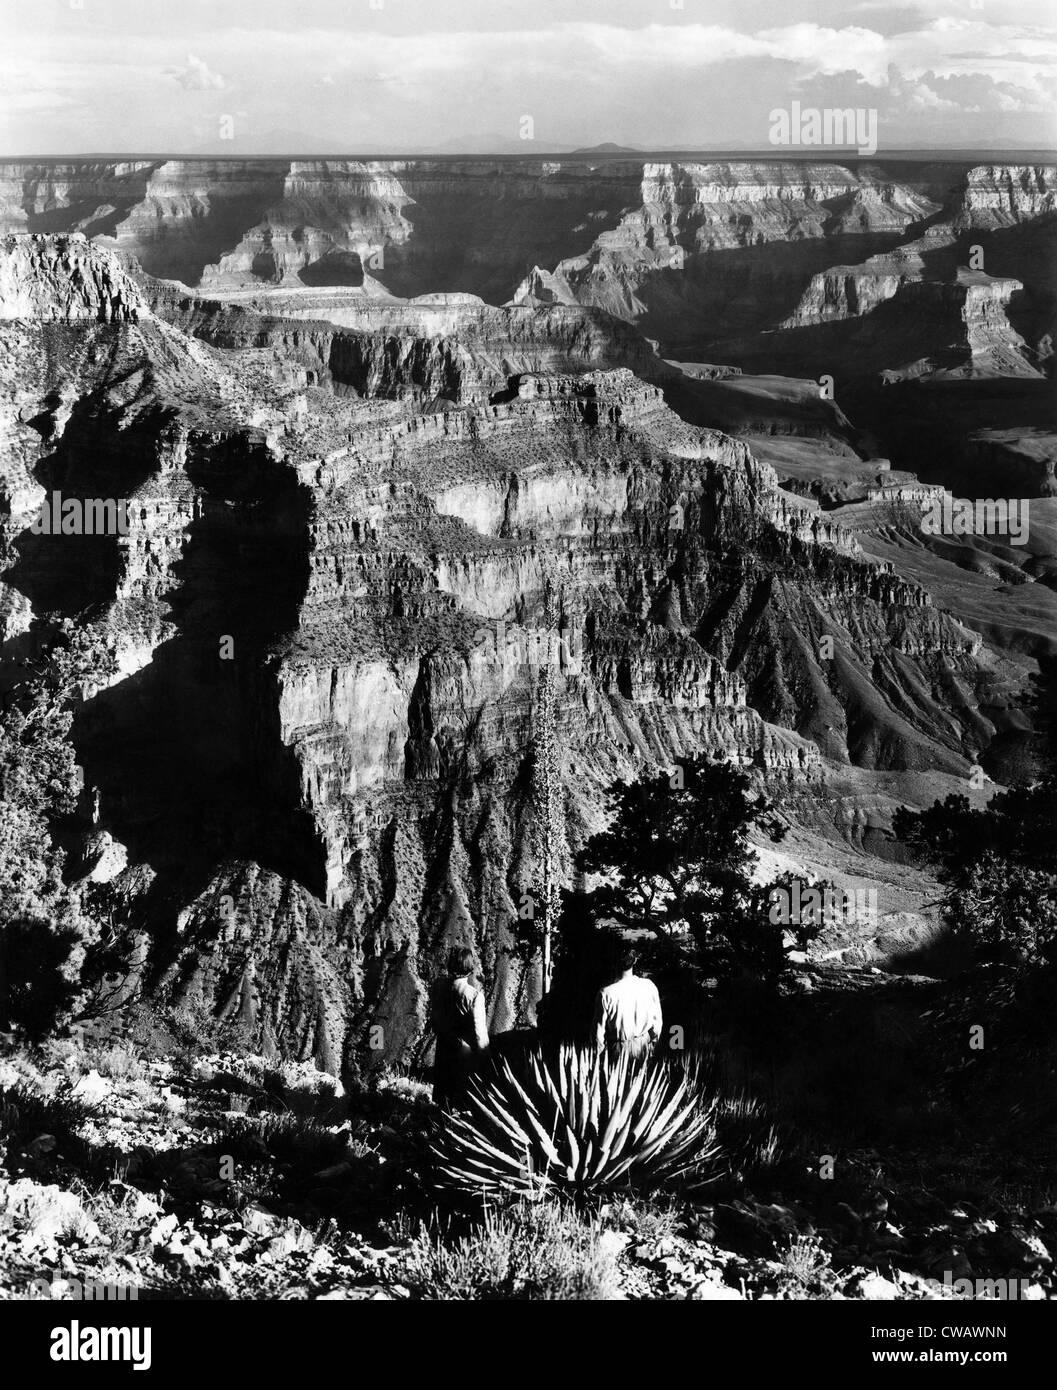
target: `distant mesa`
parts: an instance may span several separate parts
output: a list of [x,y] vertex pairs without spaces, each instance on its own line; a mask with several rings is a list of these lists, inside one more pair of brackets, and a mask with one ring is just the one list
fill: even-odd
[[575,155],[585,155],[636,154],[640,152],[637,147],[617,144],[613,142],[604,142],[593,146],[576,148],[571,152]]

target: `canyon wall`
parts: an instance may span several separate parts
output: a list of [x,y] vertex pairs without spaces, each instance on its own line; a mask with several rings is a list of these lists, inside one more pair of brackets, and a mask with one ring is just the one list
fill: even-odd
[[[600,823],[606,787],[705,751],[740,762],[781,799],[785,814],[861,851],[866,812],[846,817],[826,788],[842,777],[963,776],[995,730],[995,665],[975,632],[935,605],[921,584],[870,558],[837,519],[785,491],[745,442],[679,418],[664,402],[664,365],[642,337],[603,308],[574,305],[492,307],[469,298],[361,304],[354,285],[329,296],[310,286],[291,303],[262,283],[225,301],[213,286],[200,298],[141,276],[110,244],[161,258],[166,238],[138,232],[131,211],[96,242],[39,234],[0,241],[3,588],[5,682],[62,617],[82,625],[100,652],[98,681],[86,683],[71,734],[85,785],[79,825],[70,830],[71,864],[104,893],[115,921],[149,941],[142,981],[151,997],[241,1019],[254,1044],[314,1057],[331,1070],[406,1058],[423,1044],[427,990],[452,941],[472,943],[487,979],[493,1028],[530,1020],[538,986],[534,968],[509,952],[518,903],[534,886],[530,760],[541,671],[552,682],[568,827],[565,861]],[[20,207],[28,221],[132,190],[176,187],[170,166],[94,169],[82,189],[22,177]],[[36,536],[31,516],[50,487],[68,496],[128,498],[129,535]],[[368,168],[338,219],[415,216],[387,179],[441,178],[417,166]],[[283,199],[310,199],[319,177],[350,177],[338,170],[279,169]],[[523,170],[527,200],[552,175],[556,217],[584,216],[560,191],[582,179]],[[196,219],[209,224],[224,201],[211,190]],[[913,210],[893,194],[884,218]],[[624,166],[597,175],[617,191]],[[181,193],[179,255],[188,255]]]
[[701,335],[699,318],[724,306],[724,330],[772,325],[790,313],[812,275],[836,264],[856,264],[925,233],[939,249],[945,239],[1006,232],[1055,215],[1055,168],[886,161],[883,157],[865,164],[776,160],[655,162],[650,160],[522,159],[242,161],[172,160],[104,163],[11,162],[0,167],[0,231],[84,232],[136,257],[148,273],[212,290],[271,285],[365,285],[380,297],[408,298],[441,292],[477,294],[488,303],[581,303],[643,324],[651,335],[672,340]]

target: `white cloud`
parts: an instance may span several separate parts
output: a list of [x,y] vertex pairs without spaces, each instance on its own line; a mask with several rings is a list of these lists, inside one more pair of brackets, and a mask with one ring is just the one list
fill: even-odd
[[211,70],[205,62],[191,53],[187,53],[187,67],[180,69],[170,69],[169,74],[186,90],[202,91],[224,89],[226,85],[224,78],[218,73]]
[[776,59],[794,62],[802,73],[809,76],[856,72],[866,81],[877,86],[886,83],[890,57],[890,40],[873,30],[859,27],[848,27],[838,30],[807,23],[802,23],[762,32],[759,37],[767,46],[768,55]]
[[[158,32],[131,31],[117,46],[107,29],[82,26],[59,46],[52,33],[14,32],[0,55],[14,111],[41,110],[35,142],[53,130],[56,147],[79,140],[88,124],[101,128],[95,148],[146,147],[129,124],[129,110],[161,148],[184,148],[192,105],[181,93],[237,90],[252,129],[302,128],[305,114],[350,149],[409,148],[484,128],[515,138],[522,113],[535,115],[537,140],[583,144],[617,136],[633,144],[767,139],[767,111],[796,97],[813,105],[876,105],[905,139],[931,136],[930,118],[966,114],[995,113],[994,135],[1002,135],[1004,116],[1031,114],[1041,138],[1057,96],[1057,34],[1019,19],[1012,0],[989,0],[980,12],[963,0],[876,0],[839,11],[863,22],[847,25],[819,0],[814,12],[832,20],[831,25],[800,19],[804,6],[789,6],[790,22],[759,28],[724,16],[728,23],[696,24],[689,4],[678,22],[653,22],[634,29],[592,19],[556,19],[518,28],[445,29],[438,11],[435,30],[300,26],[293,16],[284,28],[278,3],[270,8],[268,26],[200,24],[177,41]],[[68,109],[48,118],[43,92]],[[1037,0],[1025,0],[1025,14],[1035,19]]]
[[1053,0],[981,0],[980,4],[974,5],[971,0],[860,0],[846,8],[849,13],[868,15],[880,11],[892,16],[902,13],[906,15],[908,32],[919,26],[922,19],[932,17],[950,17],[963,20],[967,15],[998,27],[1029,24],[1047,25],[1053,22]]

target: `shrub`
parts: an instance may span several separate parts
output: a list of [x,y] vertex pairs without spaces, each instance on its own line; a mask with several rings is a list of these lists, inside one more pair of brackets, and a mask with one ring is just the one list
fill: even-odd
[[142,1080],[149,1075],[145,1060],[123,1043],[115,1043],[96,1048],[90,1054],[95,1068],[101,1075],[116,1081],[133,1081]]
[[35,1090],[32,1082],[19,1080],[13,1085],[0,1085],[0,1176],[5,1168],[17,1168],[25,1163],[24,1149],[43,1135],[51,1136],[63,1158],[73,1162],[84,1172],[92,1168],[95,1155],[79,1131],[81,1127],[97,1111],[79,1098],[71,1095],[68,1082],[63,1082],[60,1090],[49,1094]]
[[716,1133],[730,1172],[740,1180],[765,1177],[779,1162],[782,1156],[782,1143],[768,1112],[761,1102],[743,1095],[733,1095],[718,1101],[715,1120]]
[[348,1135],[317,1121],[291,1113],[267,1113],[254,1117],[244,1116],[226,1118],[208,1132],[210,1140],[237,1157],[248,1159],[273,1159],[292,1163],[331,1162],[344,1155],[348,1145]]
[[983,960],[1036,965],[1057,964],[1057,879],[1052,846],[1057,827],[1057,773],[1051,770],[1046,777],[1029,786],[1017,786],[993,796],[984,808],[973,807],[965,795],[951,795],[922,813],[900,808],[894,819],[894,829],[914,856],[937,866],[939,879],[944,884],[943,915],[954,937],[969,943]]
[[778,1293],[781,1298],[800,1300],[832,1298],[839,1281],[831,1267],[831,1258],[818,1235],[802,1233],[789,1238],[785,1247],[778,1253],[782,1269],[778,1282]]
[[81,1013],[89,1001],[98,970],[92,959],[100,950],[101,925],[84,907],[80,890],[65,883],[66,857],[55,831],[75,823],[81,782],[71,741],[72,713],[83,697],[84,680],[89,676],[102,682],[113,669],[113,658],[95,644],[92,636],[65,620],[55,625],[42,620],[38,635],[48,638],[41,657],[24,665],[23,679],[14,681],[0,712],[0,1027],[37,1042]]
[[462,1301],[474,1300],[605,1301],[621,1297],[615,1254],[603,1239],[598,1222],[580,1220],[570,1208],[549,1202],[522,1202],[502,1212],[488,1211],[480,1227],[448,1247],[423,1228],[396,1267],[397,1278],[419,1297],[431,1300]]
[[577,1194],[625,1185],[650,1191],[714,1156],[714,1106],[707,1102],[694,1068],[664,1059],[630,1060],[625,1054],[614,1059],[605,1052],[563,1045],[553,1067],[537,1052],[528,1054],[520,1081],[506,1058],[497,1063],[491,1074],[470,1082],[468,1111],[453,1114],[433,1146],[439,1185],[473,1193],[512,1192],[530,1196],[552,1188]]
[[650,1200],[633,1202],[626,1199],[611,1205],[606,1212],[608,1222],[614,1229],[632,1234],[637,1242],[652,1244],[674,1237],[684,1220],[680,1207],[665,1201]]
[[984,959],[1022,961],[1034,965],[1057,964],[1057,875],[1023,867],[1011,873],[1009,865],[987,851],[977,862],[967,867],[960,883],[946,898],[947,916],[954,932],[972,942]]
[[221,1050],[225,1027],[205,1006],[196,1003],[165,1007],[157,1011],[156,1020],[158,1028],[169,1035],[171,1041],[166,1049],[179,1066],[190,1069],[200,1057],[214,1054]]
[[94,1108],[65,1090],[53,1095],[47,1095],[36,1092],[30,1086],[20,1082],[9,1088],[0,1088],[0,1136],[12,1146],[20,1146],[31,1141],[44,1133],[51,1134],[61,1143],[65,1140],[77,1140],[79,1127],[95,1112]]

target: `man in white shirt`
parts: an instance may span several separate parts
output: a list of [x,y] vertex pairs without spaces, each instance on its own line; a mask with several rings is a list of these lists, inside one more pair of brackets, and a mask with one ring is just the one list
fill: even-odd
[[597,996],[595,1019],[597,1047],[606,1048],[613,1057],[625,1052],[634,1058],[647,1055],[659,1040],[662,1024],[661,1004],[656,986],[650,981],[634,974],[638,953],[633,945],[628,944],[623,947],[619,961],[621,973],[616,982],[602,989]]

